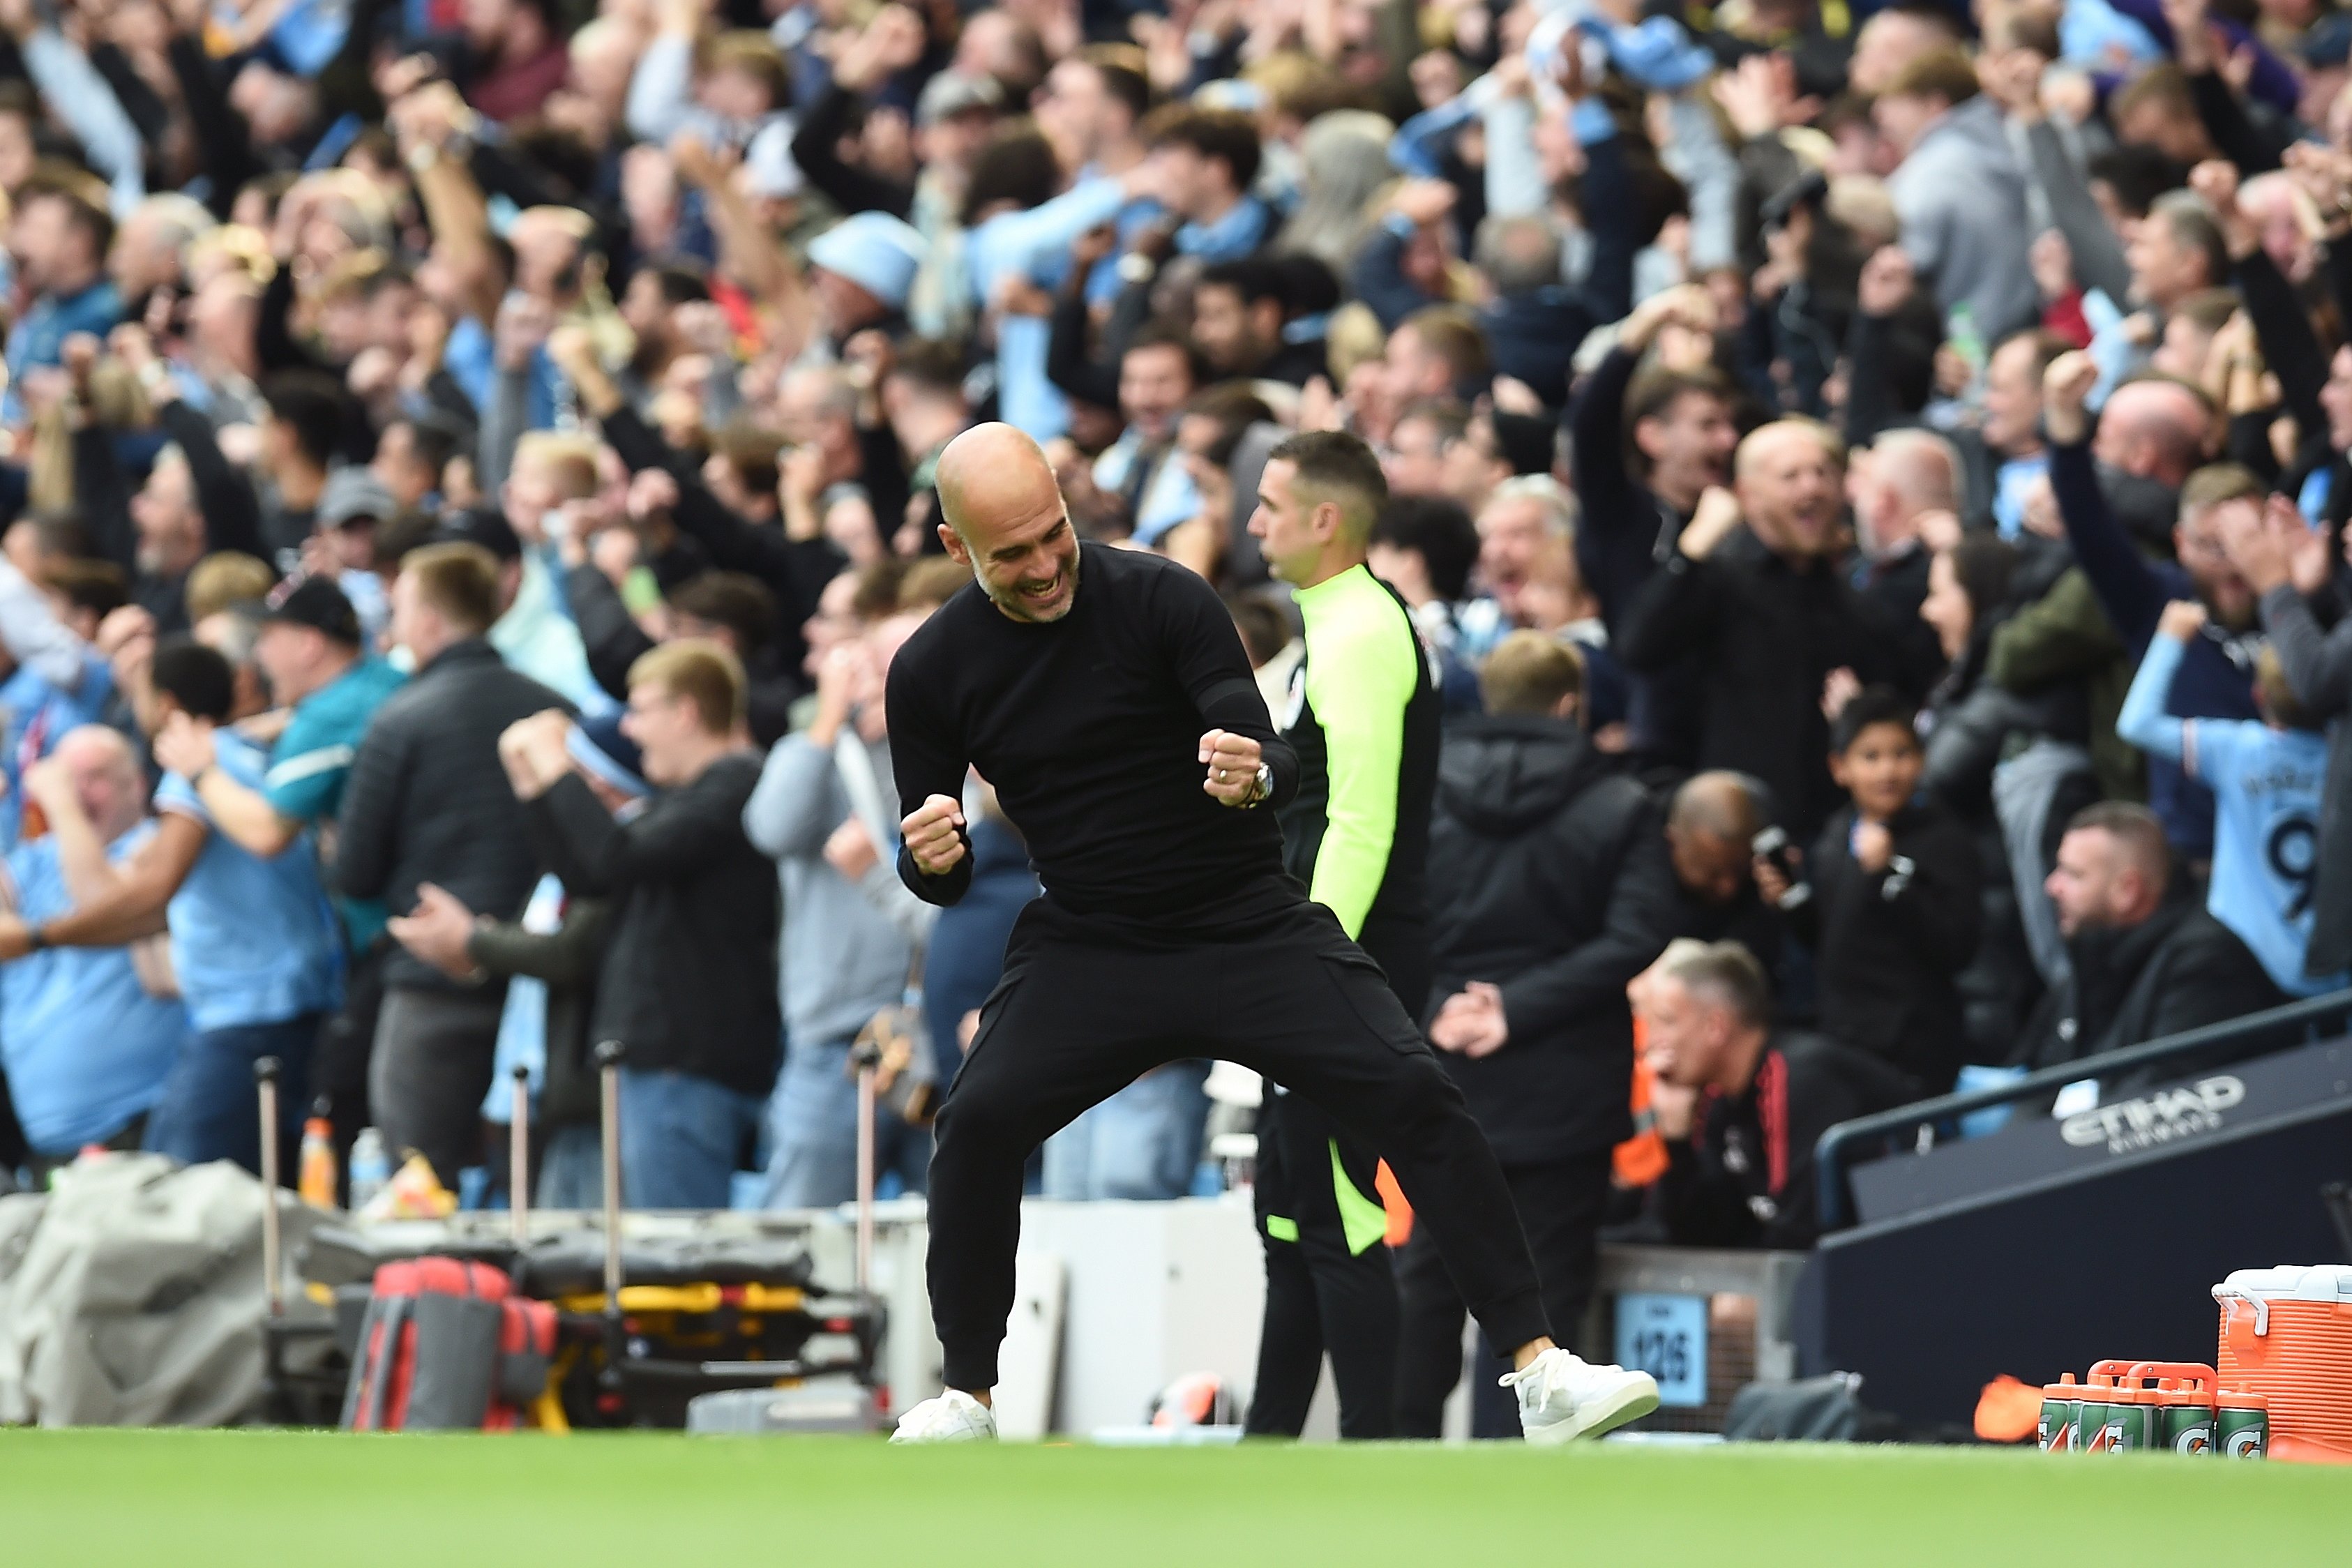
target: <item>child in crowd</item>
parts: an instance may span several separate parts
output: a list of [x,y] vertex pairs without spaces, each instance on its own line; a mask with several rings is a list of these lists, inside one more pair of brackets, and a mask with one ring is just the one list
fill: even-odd
[[2207,906],[2210,913],[2244,942],[2273,982],[2291,995],[2315,995],[2347,984],[2346,974],[2312,977],[2304,972],[2311,923],[2317,829],[2327,761],[2327,741],[2298,704],[2273,649],[2265,647],[2256,660],[2254,693],[2262,721],[2177,718],[2163,711],[2166,699],[2189,642],[2201,634],[2208,614],[2200,602],[2168,603],[2117,719],[2117,734],[2147,752],[2179,763],[2185,773],[2210,787],[2216,799],[2215,847]]
[[1795,887],[1769,857],[1759,857],[1754,867],[1759,889],[1786,911],[1792,933],[1813,952],[1822,1032],[1890,1063],[1916,1079],[1920,1098],[1949,1089],[1965,1051],[1961,1006],[1953,978],[1972,959],[1981,921],[1977,850],[1961,825],[1918,790],[1925,762],[1913,708],[1892,689],[1873,687],[1853,697],[1832,722],[1830,772],[1853,802],[1832,816],[1806,862],[1806,883]]

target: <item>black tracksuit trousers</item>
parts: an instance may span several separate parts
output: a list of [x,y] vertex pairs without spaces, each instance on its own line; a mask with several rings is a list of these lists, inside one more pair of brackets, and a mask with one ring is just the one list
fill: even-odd
[[[1255,1381],[1245,1429],[1253,1436],[1300,1436],[1328,1350],[1339,1404],[1339,1433],[1344,1439],[1377,1440],[1394,1436],[1394,1398],[1400,1318],[1397,1279],[1375,1189],[1379,1153],[1299,1096],[1267,1091],[1258,1120],[1255,1197],[1265,1263],[1266,1295]],[[1425,925],[1369,921],[1359,943],[1381,966],[1408,1017],[1421,1016],[1430,986],[1429,942]]]
[[[1378,1212],[1375,1182],[1379,1156],[1298,1094],[1276,1094],[1269,1085],[1258,1119],[1255,1199],[1265,1265],[1265,1300],[1255,1384],[1244,1430],[1251,1436],[1298,1436],[1302,1431],[1328,1349],[1339,1399],[1340,1436],[1376,1441],[1392,1436],[1399,1317],[1397,1285],[1381,1215],[1368,1237],[1353,1234],[1340,1209],[1343,1202],[1375,1205],[1359,1224],[1370,1227]],[[1353,1191],[1343,1197],[1339,1184],[1343,1179]]]
[[1071,914],[1046,896],[1023,911],[1008,944],[1005,975],[983,1008],[979,1031],[939,1117],[930,1185],[929,1286],[948,1386],[976,1392],[992,1387],[1013,1298],[1024,1163],[1044,1139],[1152,1066],[1207,1055],[1235,1060],[1303,1096],[1386,1157],[1468,1307],[1496,1344],[1512,1348],[1549,1333],[1533,1264],[1500,1169],[1457,1089],[1382,978],[1327,910],[1300,899],[1266,915],[1183,937]]

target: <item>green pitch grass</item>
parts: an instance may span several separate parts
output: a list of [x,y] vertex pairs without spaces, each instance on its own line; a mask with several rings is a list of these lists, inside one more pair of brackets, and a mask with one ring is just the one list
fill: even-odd
[[2032,1452],[1774,1447],[1721,1449],[1256,1447],[1215,1450],[1116,1450],[1060,1447],[890,1450],[877,1438],[692,1438],[673,1435],[358,1437],[298,1433],[15,1432],[0,1433],[0,1560],[11,1564],[454,1568],[703,1563],[828,1568],[869,1564],[1230,1564],[1233,1568],[1477,1564],[1895,1564],[2344,1563],[2352,1531],[2352,1471],[2160,1457],[2043,1458]]

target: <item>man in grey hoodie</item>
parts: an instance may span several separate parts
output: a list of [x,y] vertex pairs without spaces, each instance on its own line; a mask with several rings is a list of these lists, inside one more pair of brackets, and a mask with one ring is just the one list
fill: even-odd
[[1932,281],[1945,318],[1964,303],[1986,348],[2036,320],[2037,300],[2027,255],[2033,234],[2028,214],[2026,176],[2006,135],[2000,104],[1979,91],[1976,68],[1958,48],[1933,49],[1903,67],[1873,107],[1878,128],[1904,159],[1887,184],[1900,223],[1900,243],[1924,278]]
[[[853,1040],[878,1011],[904,1001],[913,966],[938,911],[908,892],[896,874],[891,763],[883,717],[883,679],[891,656],[921,617],[900,615],[829,650],[821,667],[812,723],[777,743],[744,810],[743,826],[752,844],[777,861],[783,897],[780,984],[788,1045],[770,1113],[769,1207],[832,1206],[855,1198],[857,1100],[847,1062]],[[923,1191],[931,1147],[929,1132],[884,1111],[877,1116],[876,1174],[896,1172],[907,1191]]]

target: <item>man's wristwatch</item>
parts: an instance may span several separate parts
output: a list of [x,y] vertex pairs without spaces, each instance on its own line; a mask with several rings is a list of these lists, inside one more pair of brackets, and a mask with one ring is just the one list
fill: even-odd
[[47,950],[51,944],[42,926],[34,924],[26,929],[26,954],[37,953]]
[[1254,807],[1265,802],[1271,795],[1274,780],[1270,764],[1262,762],[1255,773],[1254,790],[1242,803],[1244,807]]

